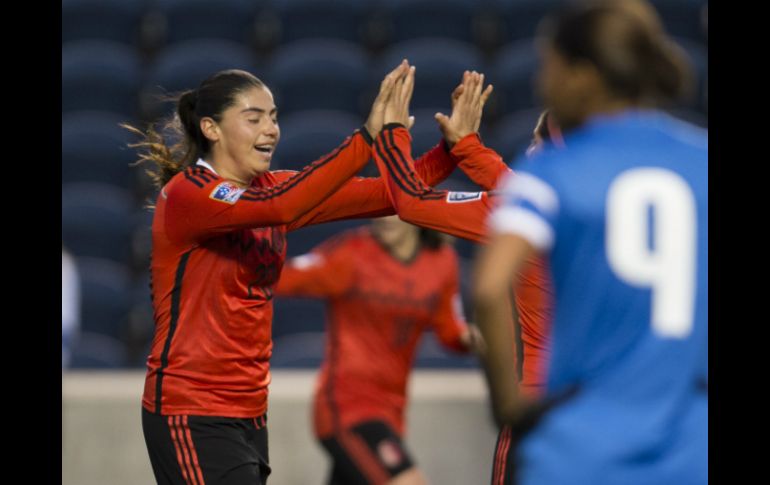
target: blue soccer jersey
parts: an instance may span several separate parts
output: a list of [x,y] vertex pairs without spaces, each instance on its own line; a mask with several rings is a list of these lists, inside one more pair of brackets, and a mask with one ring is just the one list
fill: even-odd
[[566,137],[567,150],[545,150],[531,160],[522,160],[518,174],[502,184],[502,203],[489,219],[493,232],[521,235],[550,259],[556,297],[551,361],[548,376],[549,394],[577,385],[580,393],[554,409],[522,443],[519,451],[521,484],[698,484],[707,482],[708,426],[707,373],[708,315],[708,165],[706,132],[656,111],[634,110],[611,116],[595,117]]

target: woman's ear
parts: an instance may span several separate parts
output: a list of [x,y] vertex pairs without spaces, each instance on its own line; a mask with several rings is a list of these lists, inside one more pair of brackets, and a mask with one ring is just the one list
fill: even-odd
[[219,140],[220,136],[220,132],[219,127],[215,120],[210,117],[203,117],[200,121],[200,127],[201,131],[205,138],[211,142],[215,142]]

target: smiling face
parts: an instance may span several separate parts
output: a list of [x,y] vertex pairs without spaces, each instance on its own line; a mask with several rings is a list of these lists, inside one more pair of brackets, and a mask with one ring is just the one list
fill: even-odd
[[372,233],[382,244],[391,249],[407,241],[415,239],[419,237],[419,228],[400,219],[397,215],[372,219],[371,223]]
[[233,104],[223,111],[219,122],[209,118],[201,118],[201,129],[211,144],[211,164],[222,177],[248,185],[253,178],[269,170],[271,160],[280,137],[280,131],[277,120],[277,111],[272,94],[266,87],[252,87],[235,95]]

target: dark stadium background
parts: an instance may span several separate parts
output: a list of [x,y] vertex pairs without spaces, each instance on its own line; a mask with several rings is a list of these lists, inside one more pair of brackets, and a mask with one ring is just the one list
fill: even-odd
[[[71,367],[81,369],[143,369],[153,329],[148,282],[151,213],[143,207],[155,194],[141,168],[131,167],[136,154],[125,145],[135,138],[117,125],[124,121],[141,127],[168,115],[171,104],[161,102],[159,96],[194,87],[207,75],[224,68],[242,68],[254,73],[273,89],[279,110],[282,137],[272,168],[298,169],[330,150],[364,121],[381,77],[404,57],[417,67],[415,92],[412,103],[414,150],[416,156],[437,142],[440,135],[432,115],[437,111],[449,113],[449,95],[466,68],[483,72],[496,89],[486,108],[481,133],[486,144],[500,152],[509,164],[524,151],[540,108],[530,84],[538,62],[532,41],[538,22],[546,12],[564,2],[557,0],[269,0],[62,0],[62,243],[75,257],[81,281],[81,327],[74,343]],[[678,117],[708,127],[706,1],[697,0],[654,0],[667,28],[691,57],[698,76],[698,88],[691,101],[671,111]],[[274,367],[316,367],[322,354],[323,303],[299,298],[275,301]],[[288,256],[301,254],[338,231],[366,223],[362,220],[319,225],[288,234]],[[449,356],[427,337],[418,356],[417,367],[475,367],[475,359]],[[456,241],[465,276],[474,252],[472,243]],[[459,171],[440,187],[458,190],[475,190]],[[371,163],[363,174],[377,175]]]

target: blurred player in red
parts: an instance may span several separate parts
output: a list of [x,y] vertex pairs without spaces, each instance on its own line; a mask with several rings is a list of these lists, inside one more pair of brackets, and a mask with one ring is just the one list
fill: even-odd
[[329,303],[325,355],[316,387],[314,402],[314,433],[333,461],[329,485],[420,484],[427,483],[404,444],[407,382],[421,336],[431,328],[445,348],[461,352],[470,350],[478,333],[465,323],[459,291],[458,261],[454,251],[438,233],[416,227],[391,216],[372,220],[370,227],[355,229],[326,241],[309,253],[290,260],[285,267],[275,294],[324,298]]
[[[432,327],[441,342],[450,349],[464,352],[479,345],[475,328],[466,326],[460,308],[457,257],[453,250],[440,242],[437,233],[408,224],[394,216],[373,220],[370,228],[354,230],[324,243],[310,253],[291,260],[281,275],[275,294],[324,298],[329,302],[329,317],[325,358],[314,395],[314,433],[333,461],[329,484],[418,484],[426,482],[403,443],[407,380],[421,334]],[[461,153],[460,165],[470,156],[479,156],[485,149],[474,132],[480,122],[481,110],[459,110],[469,78],[465,76],[463,82],[453,94],[453,122],[443,128],[444,139],[453,144],[452,154]],[[483,166],[478,166],[479,173],[489,176]]]
[[[286,253],[285,233],[310,224],[355,217],[374,217],[395,214],[381,179],[353,177],[371,157],[371,140],[381,130],[385,103],[398,76],[409,68],[405,61],[384,79],[367,122],[333,151],[300,171],[269,171],[271,159],[281,136],[272,92],[264,83],[246,71],[229,70],[216,73],[179,97],[174,118],[167,128],[179,138],[174,146],[151,127],[147,132],[133,130],[145,138],[133,146],[144,150],[139,159],[155,166],[154,177],[159,189],[152,226],[151,284],[156,328],[147,365],[142,414],[144,435],[156,480],[162,484],[265,483],[270,472],[267,441],[267,398],[270,375],[272,299]],[[438,184],[458,163],[444,141],[422,157],[418,164],[422,176]]]
[[[375,140],[375,159],[400,218],[411,223],[482,243],[486,242],[486,221],[494,205],[494,192],[488,192],[499,184],[500,180],[513,173],[494,150],[474,148],[472,153],[463,153],[464,144],[477,135],[470,135],[458,143],[453,150],[465,155],[458,165],[472,180],[487,191],[483,192],[465,192],[437,191],[426,185],[414,170],[411,157],[411,138],[404,123],[408,120],[408,106],[413,85],[413,73],[408,73],[398,84],[386,108],[384,129]],[[513,296],[515,303],[511,307],[517,375],[520,389],[525,395],[536,396],[543,392],[547,372],[549,329],[552,318],[552,300],[553,294],[547,262],[540,257],[531,257],[519,275],[519,285]],[[464,95],[459,98],[450,118],[438,112],[436,116],[442,129],[450,129],[456,121],[455,117],[467,112],[480,113],[492,87],[483,88],[484,76],[474,72],[465,74],[464,83]],[[533,153],[549,142],[557,146],[564,145],[559,129],[547,113],[542,113],[533,134],[533,140],[528,152]],[[491,481],[495,485],[504,483],[511,441],[511,428],[503,427],[498,437]]]

